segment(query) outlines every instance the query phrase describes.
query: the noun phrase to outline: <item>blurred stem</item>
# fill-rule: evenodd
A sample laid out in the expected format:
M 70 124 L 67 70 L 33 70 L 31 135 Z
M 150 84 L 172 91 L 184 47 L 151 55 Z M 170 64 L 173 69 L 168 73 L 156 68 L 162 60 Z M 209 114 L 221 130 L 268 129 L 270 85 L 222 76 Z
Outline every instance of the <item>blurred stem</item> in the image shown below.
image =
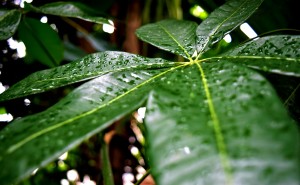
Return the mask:
M 140 185 L 150 173 L 150 170 L 152 169 L 148 169 L 144 175 L 134 184 L 136 185 Z
M 110 162 L 109 155 L 109 148 L 107 143 L 102 139 L 102 146 L 101 151 L 102 167 L 102 173 L 105 185 L 114 185 L 113 175 Z
M 300 86 L 300 82 L 297 86 L 286 100 L 284 103 L 285 108 L 286 107 L 288 103 L 292 98 L 292 96 L 293 98 L 295 94 Z
M 163 19 L 163 2 L 164 1 L 160 0 L 156 3 L 158 3 L 156 9 L 155 21 L 159 21 Z
M 72 20 L 66 17 L 62 17 L 62 21 L 63 20 L 67 23 L 73 27 L 77 30 L 85 35 L 88 35 L 89 33 L 87 30 Z
M 146 0 L 143 10 L 142 15 L 142 23 L 145 24 L 149 23 L 150 21 L 150 12 L 151 4 L 151 0 Z
M 181 0 L 166 0 L 166 3 L 169 14 L 170 17 L 173 18 L 180 20 L 182 19 L 182 13 L 181 4 Z

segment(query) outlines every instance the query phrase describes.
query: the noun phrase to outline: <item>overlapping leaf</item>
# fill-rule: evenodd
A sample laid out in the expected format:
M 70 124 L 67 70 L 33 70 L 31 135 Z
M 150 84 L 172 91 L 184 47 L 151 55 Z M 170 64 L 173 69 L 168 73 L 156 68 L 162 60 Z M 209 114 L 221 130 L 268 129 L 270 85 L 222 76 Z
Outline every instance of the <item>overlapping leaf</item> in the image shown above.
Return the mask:
M 175 66 L 181 63 L 171 62 L 157 58 L 152 59 L 132 54 L 122 52 L 106 51 L 108 52 L 95 53 L 73 62 L 56 68 L 40 71 L 32 74 L 26 78 L 16 84 L 10 88 L 2 94 L 1 93 L 0 101 L 21 97 L 28 95 L 33 94 L 44 92 L 48 90 L 53 89 L 70 84 L 81 81 L 97 77 L 106 73 L 114 71 L 119 71 L 131 69 L 142 69 L 159 68 Z
M 76 2 L 53 2 L 55 3 L 50 3 L 42 6 L 40 7 L 34 7 L 30 4 L 26 4 L 27 8 L 30 9 L 35 10 L 35 11 L 47 14 L 55 15 L 59 16 L 70 17 L 78 18 L 83 20 L 97 23 L 102 24 L 110 24 L 106 18 L 101 17 L 98 15 L 96 15 L 95 11 L 83 4 Z
M 40 21 L 30 18 L 24 18 L 20 24 L 19 29 L 19 35 L 20 39 L 25 43 L 27 55 L 30 55 L 30 58 L 36 60 L 49 67 L 55 67 L 59 65 L 63 58 L 63 49 L 64 51 L 63 45 L 57 33 L 47 24 L 41 23 Z
M 15 32 L 18 27 L 19 24 L 21 19 L 21 12 L 18 10 L 12 10 L 8 11 L 0 10 L 0 40 L 4 40 L 10 38 Z
M 152 171 L 157 184 L 171 185 L 176 184 L 236 184 L 251 185 L 258 184 L 262 185 L 277 184 L 297 184 L 299 168 L 298 163 L 299 141 L 297 128 L 289 119 L 274 91 L 265 79 L 253 71 L 225 62 L 195 64 L 184 68 L 180 68 L 165 76 L 164 83 L 155 88 L 154 92 L 148 101 L 146 116 L 146 133 L 148 144 L 148 155 Z
M 244 64 L 248 66 L 253 68 L 275 73 L 283 74 L 287 75 L 300 76 L 300 36 L 284 35 L 280 35 L 278 36 L 270 36 L 257 39 L 247 43 L 234 49 L 229 51 L 223 55 L 224 58 L 228 58 L 228 61 Z
M 188 59 L 191 59 L 194 52 L 195 52 L 195 48 L 196 38 L 195 31 L 197 27 L 196 23 L 189 21 L 168 20 L 164 20 L 159 22 L 146 25 L 138 29 L 136 33 L 140 39 L 160 48 L 173 53 L 178 54 Z
M 37 168 L 43 166 L 63 153 L 81 142 L 85 139 L 107 127 L 108 125 L 141 106 L 147 96 L 153 85 L 154 76 L 159 76 L 165 73 L 165 71 L 171 69 L 160 69 L 162 70 L 144 71 L 130 71 L 104 75 L 82 85 L 57 104 L 45 111 L 38 114 L 14 121 L 10 125 L 0 132 L 0 167 L 6 170 L 1 170 L 0 175 L 1 184 L 12 184 L 29 175 Z
M 217 9 L 209 15 L 209 17 L 202 22 L 198 27 L 196 32 L 197 38 L 197 50 L 199 54 L 200 54 L 206 51 L 215 43 L 221 40 L 224 36 L 242 23 L 259 7 L 263 0 L 230 0 L 225 4 Z

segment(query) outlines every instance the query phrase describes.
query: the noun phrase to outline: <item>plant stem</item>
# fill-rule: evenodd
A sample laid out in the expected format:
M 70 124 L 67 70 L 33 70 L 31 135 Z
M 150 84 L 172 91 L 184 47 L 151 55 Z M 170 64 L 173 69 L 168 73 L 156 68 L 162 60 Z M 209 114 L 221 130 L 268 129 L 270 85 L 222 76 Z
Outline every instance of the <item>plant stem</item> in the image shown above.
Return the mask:
M 70 25 L 77 30 L 85 35 L 87 35 L 89 32 L 84 28 L 77 23 L 70 19 L 65 17 L 61 17 L 63 18 L 61 19 Z
M 140 185 L 150 173 L 151 169 L 148 169 L 144 175 L 134 184 L 136 185 Z
M 292 97 L 293 97 L 300 86 L 300 82 L 297 86 L 286 100 L 284 103 L 285 108 L 286 107 L 288 102 L 290 101 Z
M 105 185 L 114 185 L 113 175 L 110 162 L 109 155 L 109 149 L 107 144 L 102 138 L 101 158 L 102 160 L 102 173 Z

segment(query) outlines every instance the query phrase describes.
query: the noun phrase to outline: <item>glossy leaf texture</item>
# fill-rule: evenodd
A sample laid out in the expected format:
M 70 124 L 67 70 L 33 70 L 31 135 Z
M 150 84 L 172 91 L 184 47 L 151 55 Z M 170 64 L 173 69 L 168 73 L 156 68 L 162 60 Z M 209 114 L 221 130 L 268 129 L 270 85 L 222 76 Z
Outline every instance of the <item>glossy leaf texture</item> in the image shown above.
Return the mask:
M 102 52 L 91 54 L 83 58 L 62 66 L 33 73 L 24 79 L 17 83 L 0 95 L 0 101 L 2 101 L 25 96 L 42 92 L 81 81 L 91 79 L 109 72 L 113 72 L 132 69 L 142 69 L 161 68 L 175 66 L 181 63 L 177 62 L 170 62 L 166 60 L 158 58 L 153 58 L 153 59 L 140 56 L 123 52 L 111 51 L 105 51 L 107 52 Z
M 8 11 L 0 10 L 0 40 L 4 40 L 10 38 L 14 34 L 17 29 L 21 19 L 21 12 L 18 10 L 12 10 Z
M 297 127 L 289 118 L 271 86 L 262 76 L 252 70 L 225 62 L 218 62 L 212 63 L 201 63 L 179 68 L 161 78 L 163 82 L 157 85 L 148 100 L 145 121 L 146 127 L 147 155 L 149 159 L 152 174 L 158 184 L 168 185 L 179 184 L 222 184 L 231 185 L 235 184 L 252 185 L 280 185 L 284 184 L 297 185 L 299 178 L 299 135 Z
M 16 120 L 0 131 L 0 165 L 3 170 L 0 171 L 0 180 L 3 185 L 13 184 L 30 175 L 35 169 L 45 165 L 60 156 L 61 154 L 77 145 L 92 135 L 102 131 L 112 123 L 117 120 L 136 109 L 144 102 L 154 84 L 154 79 L 165 73 L 169 68 L 159 70 L 133 71 L 110 73 L 92 80 L 79 87 L 58 103 L 47 110 L 37 114 Z
M 200 54 L 206 51 L 215 43 L 219 41 L 227 34 L 242 23 L 259 7 L 263 0 L 230 0 L 220 7 L 211 13 L 197 28 L 196 34 L 197 36 L 197 50 L 199 54 Z
M 252 68 L 279 74 L 296 76 L 300 77 L 300 36 L 284 35 L 280 35 L 276 36 L 269 36 L 256 39 L 249 42 L 241 46 L 236 48 L 229 51 L 223 55 L 228 61 L 246 65 Z
M 142 40 L 151 44 L 157 47 L 175 54 L 178 54 L 182 56 L 187 59 L 191 59 L 196 49 L 195 46 L 196 43 L 195 38 L 196 38 L 195 31 L 197 27 L 196 23 L 190 21 L 168 20 L 164 20 L 159 22 L 145 25 L 140 28 L 136 31 L 136 35 Z
M 102 24 L 110 24 L 107 19 L 97 15 L 100 12 L 96 12 L 89 7 L 84 4 L 76 2 L 54 2 L 52 3 L 46 4 L 42 6 L 38 7 L 34 7 L 30 4 L 26 4 L 29 9 L 46 14 L 68 17 L 78 18 L 87 21 Z
M 49 24 L 41 23 L 40 21 L 30 18 L 25 18 L 21 21 L 18 32 L 20 38 L 24 43 L 26 47 L 26 54 L 30 56 L 30 59 L 36 60 L 49 67 L 55 67 L 59 65 L 63 58 L 63 52 L 64 50 L 63 45 L 59 37 L 57 32 L 52 29 Z

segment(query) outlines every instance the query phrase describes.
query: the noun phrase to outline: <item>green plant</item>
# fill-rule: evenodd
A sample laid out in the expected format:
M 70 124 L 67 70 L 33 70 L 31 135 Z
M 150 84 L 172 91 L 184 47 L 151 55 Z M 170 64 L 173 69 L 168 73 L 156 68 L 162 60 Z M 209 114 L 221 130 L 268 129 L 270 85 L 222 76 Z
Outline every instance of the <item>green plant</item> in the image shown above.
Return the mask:
M 137 30 L 137 35 L 140 39 L 160 48 L 185 58 L 187 62 L 173 62 L 158 58 L 148 58 L 123 52 L 109 51 L 92 54 L 66 65 L 34 73 L 7 90 L 0 97 L 1 101 L 8 100 L 42 92 L 77 82 L 90 79 L 55 105 L 43 112 L 16 120 L 0 131 L 0 165 L 3 169 L 0 174 L 1 182 L 8 184 L 14 183 L 29 175 L 33 170 L 48 163 L 89 137 L 104 130 L 115 121 L 144 105 L 147 109 L 145 121 L 146 151 L 152 174 L 158 184 L 297 184 L 299 179 L 299 132 L 297 126 L 289 117 L 272 87 L 267 80 L 254 69 L 277 74 L 299 77 L 300 73 L 300 36 L 280 35 L 257 38 L 216 56 L 205 55 L 214 44 L 221 40 L 224 36 L 246 20 L 261 4 L 263 0 L 232 0 L 217 9 L 200 25 L 189 21 L 166 20 L 144 26 Z M 16 24 L 8 23 L 15 29 L 19 22 L 15 21 Z M 6 23 L 4 18 L 0 24 Z M 20 17 L 19 12 L 15 17 Z

